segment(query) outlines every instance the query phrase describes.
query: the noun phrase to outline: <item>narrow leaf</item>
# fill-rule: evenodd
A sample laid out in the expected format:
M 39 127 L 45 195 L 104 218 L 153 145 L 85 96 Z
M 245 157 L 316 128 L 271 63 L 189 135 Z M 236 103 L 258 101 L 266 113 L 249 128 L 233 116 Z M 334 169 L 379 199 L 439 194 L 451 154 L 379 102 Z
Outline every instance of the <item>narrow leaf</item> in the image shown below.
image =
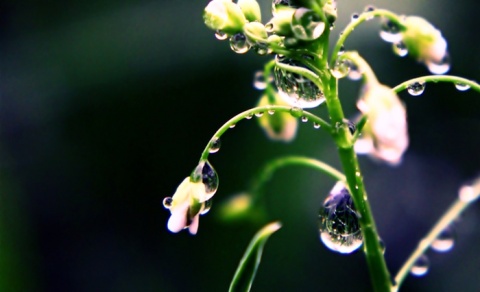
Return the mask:
M 265 244 L 270 235 L 277 231 L 281 226 L 280 222 L 272 222 L 264 227 L 259 231 L 256 234 L 251 241 L 238 266 L 229 288 L 229 292 L 239 292 L 250 291 L 254 279 L 259 265 L 260 263 L 263 250 Z

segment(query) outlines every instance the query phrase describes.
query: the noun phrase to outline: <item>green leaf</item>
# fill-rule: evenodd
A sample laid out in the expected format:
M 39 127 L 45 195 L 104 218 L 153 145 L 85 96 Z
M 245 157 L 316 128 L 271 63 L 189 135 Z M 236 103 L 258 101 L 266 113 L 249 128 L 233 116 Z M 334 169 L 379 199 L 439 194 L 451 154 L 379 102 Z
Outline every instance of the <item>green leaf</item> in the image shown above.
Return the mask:
M 229 288 L 229 292 L 237 292 L 250 291 L 254 279 L 260 262 L 264 246 L 268 238 L 281 227 L 281 222 L 272 222 L 264 227 L 254 236 L 249 245 L 238 266 Z

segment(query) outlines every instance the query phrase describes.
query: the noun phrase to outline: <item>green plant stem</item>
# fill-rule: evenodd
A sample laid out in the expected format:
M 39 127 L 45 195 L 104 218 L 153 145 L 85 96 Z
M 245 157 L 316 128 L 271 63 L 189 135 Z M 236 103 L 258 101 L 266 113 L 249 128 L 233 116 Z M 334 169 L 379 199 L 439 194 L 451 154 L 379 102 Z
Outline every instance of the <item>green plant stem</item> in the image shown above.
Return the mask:
M 209 152 L 211 145 L 210 141 L 216 138 L 219 139 L 232 125 L 236 125 L 240 121 L 247 118 L 251 118 L 257 114 L 261 113 L 266 115 L 269 114 L 268 111 L 274 111 L 275 113 L 280 112 L 292 112 L 292 107 L 288 106 L 274 105 L 268 105 L 250 109 L 238 114 L 229 120 L 217 130 L 203 151 L 200 160 L 207 160 L 210 153 Z M 317 116 L 311 113 L 297 108 L 301 112 L 300 116 L 308 117 L 308 120 L 318 124 L 325 130 L 330 133 L 331 131 L 331 127 L 329 123 Z
M 360 15 L 358 19 L 349 23 L 345 28 L 342 33 L 334 47 L 330 63 L 331 68 L 333 68 L 337 61 L 338 53 L 343 45 L 350 34 L 357 27 L 362 23 L 374 17 L 384 17 L 388 19 L 394 23 L 398 26 L 401 31 L 405 29 L 401 21 L 400 17 L 396 14 L 390 11 L 381 9 L 378 9 L 370 12 L 365 12 Z
M 476 82 L 465 78 L 449 75 L 428 75 L 408 80 L 394 87 L 392 90 L 398 93 L 408 88 L 412 84 L 416 82 L 422 83 L 425 82 L 434 82 L 432 83 L 444 82 L 456 84 L 468 85 L 472 89 L 480 93 L 480 85 Z
M 356 129 L 353 136 L 352 143 L 355 143 L 358 138 L 360 135 L 368 119 L 369 118 L 365 115 L 363 115 L 360 119 L 356 125 Z
M 264 166 L 256 177 L 255 181 L 250 189 L 250 192 L 253 196 L 253 200 L 254 202 L 258 200 L 262 193 L 260 190 L 278 169 L 288 166 L 296 165 L 300 166 L 309 167 L 319 171 L 328 175 L 337 181 L 341 181 L 346 182 L 345 176 L 340 172 L 334 168 L 327 164 L 321 161 L 314 159 L 306 157 L 298 156 L 287 156 L 279 158 L 270 161 Z
M 337 88 L 338 80 L 331 76 L 321 76 L 329 85 L 326 91 L 326 101 L 331 120 L 332 125 L 344 125 L 342 126 L 333 128 L 331 134 L 336 142 L 339 156 L 356 209 L 359 214 L 359 220 L 364 240 L 364 249 L 371 279 L 374 290 L 378 292 L 390 291 L 391 287 L 390 275 L 386 265 L 371 209 L 367 198 L 367 194 L 363 183 L 363 179 L 356 154 L 353 148 L 353 138 L 349 131 L 348 127 L 343 123 L 344 115 L 338 95 Z

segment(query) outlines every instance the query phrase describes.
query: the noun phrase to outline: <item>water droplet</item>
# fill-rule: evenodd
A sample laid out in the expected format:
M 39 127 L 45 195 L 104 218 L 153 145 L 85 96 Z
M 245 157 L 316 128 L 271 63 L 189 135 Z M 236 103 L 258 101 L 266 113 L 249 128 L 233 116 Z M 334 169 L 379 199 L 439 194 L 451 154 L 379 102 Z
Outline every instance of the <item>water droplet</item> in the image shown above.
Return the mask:
M 453 227 L 449 226 L 443 230 L 436 239 L 432 242 L 431 247 L 434 250 L 438 252 L 446 252 L 452 249 L 454 245 L 454 239 L 455 235 L 454 232 Z
M 271 33 L 275 32 L 274 31 L 274 24 L 272 22 L 268 22 L 265 26 L 265 28 L 266 32 Z
M 266 88 L 267 84 L 265 81 L 264 76 L 264 72 L 262 71 L 257 71 L 254 75 L 254 77 L 253 84 L 255 88 L 259 90 L 263 90 Z
M 236 124 L 232 124 L 228 127 L 231 129 L 235 128 Z
M 169 209 L 172 205 L 173 200 L 172 199 L 171 197 L 165 197 L 163 201 L 163 204 L 164 208 Z
M 339 56 L 345 53 L 345 49 L 344 45 L 342 45 L 339 50 L 338 52 L 338 56 Z
M 393 49 L 394 53 L 401 57 L 403 57 L 407 55 L 408 54 L 408 50 L 406 46 L 403 42 L 398 42 L 393 45 Z
M 250 114 L 244 117 L 249 120 L 250 119 L 252 119 L 253 115 L 254 114 Z
M 297 107 L 292 107 L 290 110 L 291 115 L 294 117 L 298 118 L 302 116 L 303 112 L 303 110 L 301 108 Z
M 275 110 L 271 109 L 270 109 L 267 111 L 269 115 L 273 115 L 275 112 Z
M 469 89 L 470 89 L 470 85 L 462 83 L 455 83 L 455 86 L 457 90 L 461 91 L 465 91 Z
M 384 41 L 392 43 L 396 43 L 402 40 L 402 36 L 399 28 L 396 24 L 389 20 L 387 20 L 382 22 L 382 24 L 380 32 L 380 36 Z
M 218 30 L 215 33 L 215 37 L 219 40 L 226 40 L 228 38 L 228 34 L 222 31 Z
M 357 13 L 353 13 L 351 16 L 351 21 L 354 21 L 358 19 L 359 18 L 359 14 Z
M 408 93 L 413 96 L 417 96 L 421 95 L 424 91 L 426 86 L 425 82 L 415 82 L 411 84 L 407 87 L 407 89 Z
M 311 108 L 316 107 L 325 101 L 324 95 L 321 89 L 316 86 L 312 81 L 298 74 L 279 68 L 277 65 L 274 70 L 275 83 L 278 89 L 279 95 L 288 103 L 293 106 L 297 106 L 303 108 Z M 292 59 L 282 58 L 277 58 L 278 62 L 293 66 L 307 68 L 299 62 Z
M 468 203 L 473 201 L 479 197 L 480 195 L 478 191 L 476 191 L 474 187 L 470 185 L 464 185 L 466 186 L 462 186 L 459 191 L 459 199 L 464 202 L 466 202 Z
M 213 196 L 218 188 L 219 182 L 218 175 L 212 166 L 207 160 L 202 160 L 197 166 L 194 171 L 193 176 L 193 181 L 199 182 L 200 178 L 202 182 L 205 186 L 205 191 L 207 195 L 207 200 Z
M 210 142 L 209 149 L 209 153 L 215 153 L 219 151 L 221 146 L 221 141 L 218 137 L 214 137 Z
M 371 12 L 375 10 L 376 8 L 372 5 L 368 5 L 366 6 L 364 11 L 367 12 Z
M 412 267 L 410 271 L 410 273 L 416 276 L 423 276 L 428 272 L 429 266 L 429 260 L 427 256 L 425 255 L 423 255 L 419 257 Z
M 345 186 L 342 182 L 338 182 L 331 191 L 319 212 L 319 225 L 320 237 L 325 246 L 334 251 L 345 254 L 351 253 L 359 248 L 363 244 L 363 239 L 358 219 L 358 215 L 355 210 L 353 200 Z
M 206 201 L 205 201 L 203 205 L 201 212 L 200 210 L 200 215 L 203 215 L 209 212 L 212 206 L 212 201 L 214 200 L 210 199 Z
M 384 241 L 381 239 L 379 239 L 380 249 L 381 247 L 382 254 L 385 254 L 386 247 Z
M 256 115 L 254 116 L 258 117 L 262 117 L 264 113 L 265 112 L 258 112 L 254 114 Z
M 258 55 L 263 56 L 268 54 L 272 52 L 272 51 L 268 46 L 267 44 L 263 43 L 256 43 L 253 47 L 254 50 Z
M 233 51 L 239 54 L 242 54 L 247 53 L 251 46 L 246 37 L 243 33 L 237 33 L 230 38 L 230 46 Z
M 307 122 L 308 121 L 308 117 L 304 116 L 302 116 L 301 119 L 302 122 Z
M 335 65 L 330 71 L 333 76 L 338 79 L 343 78 L 349 73 L 350 67 L 350 62 L 347 60 L 340 60 L 342 61 L 338 61 Z
M 360 80 L 362 77 L 362 73 L 357 65 L 352 62 L 351 62 L 349 67 L 350 69 L 348 73 L 348 78 L 351 80 L 355 80 L 353 81 Z
M 277 15 L 277 12 L 283 7 L 281 6 L 286 6 L 296 8 L 296 7 L 292 2 L 294 1 L 288 0 L 273 0 L 272 3 L 272 12 L 273 16 Z
M 330 23 L 329 28 L 331 30 L 333 30 L 335 28 L 335 24 L 334 23 Z
M 320 128 L 320 124 L 319 124 L 315 122 L 314 121 L 313 126 L 315 129 L 319 129 Z
M 313 11 L 309 9 L 303 8 L 297 8 L 294 13 L 291 24 L 292 31 L 296 38 L 301 40 L 310 41 L 317 39 L 321 36 L 325 29 L 325 23 L 321 20 L 320 16 Z
M 446 54 L 444 58 L 442 58 L 439 62 L 427 61 L 425 62 L 429 71 L 433 74 L 435 74 L 440 75 L 438 74 L 443 74 L 449 71 L 450 67 L 450 59 L 448 54 Z

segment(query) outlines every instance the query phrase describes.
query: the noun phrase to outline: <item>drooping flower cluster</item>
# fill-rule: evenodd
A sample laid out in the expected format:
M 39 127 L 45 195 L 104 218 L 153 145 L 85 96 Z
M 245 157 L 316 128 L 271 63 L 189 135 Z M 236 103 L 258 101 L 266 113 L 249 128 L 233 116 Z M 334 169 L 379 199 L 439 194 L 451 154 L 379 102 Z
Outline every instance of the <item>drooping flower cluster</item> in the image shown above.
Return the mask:
M 167 226 L 170 231 L 176 233 L 187 228 L 192 235 L 196 234 L 198 230 L 199 220 L 199 215 L 205 214 L 210 210 L 212 198 L 218 187 L 218 175 L 214 169 L 208 161 L 201 161 L 189 177 L 186 177 L 178 187 L 175 193 L 172 197 L 166 197 L 163 201 L 164 207 L 170 210 L 171 214 Z

